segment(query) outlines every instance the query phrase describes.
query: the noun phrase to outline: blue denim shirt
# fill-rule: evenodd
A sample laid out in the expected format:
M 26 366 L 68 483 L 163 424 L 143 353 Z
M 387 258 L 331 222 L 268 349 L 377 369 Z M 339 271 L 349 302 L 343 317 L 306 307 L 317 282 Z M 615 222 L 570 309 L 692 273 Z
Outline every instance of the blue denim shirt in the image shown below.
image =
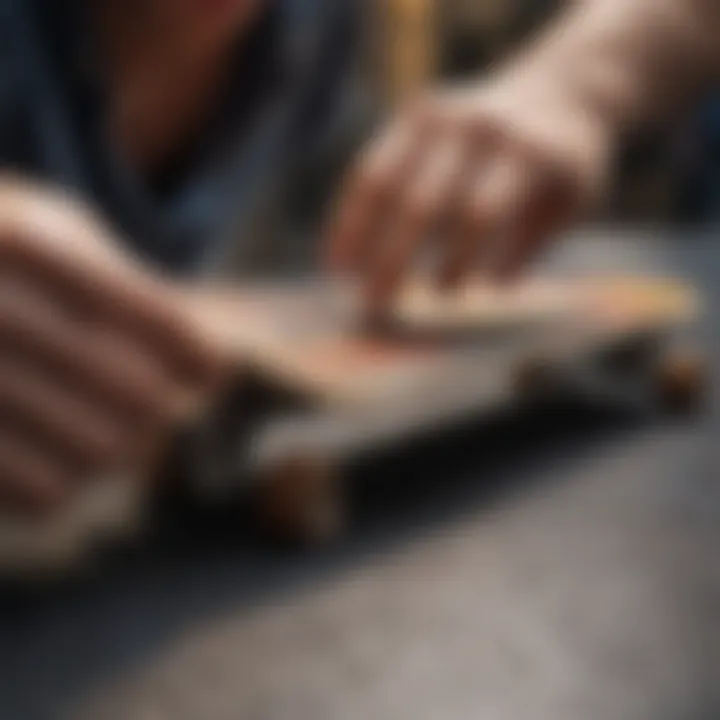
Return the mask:
M 256 225 L 250 218 L 274 187 L 281 186 L 323 133 L 351 62 L 354 35 L 349 0 L 268 0 L 266 12 L 239 49 L 231 90 L 183 172 L 181 181 L 162 194 L 147 186 L 117 154 L 106 133 L 104 83 L 89 52 L 89 37 L 82 0 L 0 0 L 0 168 L 20 171 L 42 181 L 70 186 L 97 203 L 136 251 L 146 259 L 173 272 L 191 272 L 220 262 L 247 242 L 258 242 Z

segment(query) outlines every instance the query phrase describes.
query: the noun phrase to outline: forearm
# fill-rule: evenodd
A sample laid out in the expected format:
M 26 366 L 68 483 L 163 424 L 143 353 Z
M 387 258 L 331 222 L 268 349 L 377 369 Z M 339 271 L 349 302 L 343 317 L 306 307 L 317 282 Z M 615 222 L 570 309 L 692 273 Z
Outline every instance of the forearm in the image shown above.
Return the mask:
M 623 129 L 680 111 L 720 76 L 720 0 L 579 0 L 526 51 L 534 63 L 545 65 L 554 73 L 565 79 L 565 87 L 581 95 L 586 104 Z

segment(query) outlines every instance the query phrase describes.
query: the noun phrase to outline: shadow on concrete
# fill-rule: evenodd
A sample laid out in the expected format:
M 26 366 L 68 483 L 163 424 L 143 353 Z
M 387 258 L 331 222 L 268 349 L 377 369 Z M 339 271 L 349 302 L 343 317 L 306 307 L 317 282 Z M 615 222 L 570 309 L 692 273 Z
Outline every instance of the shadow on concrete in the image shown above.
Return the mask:
M 450 528 L 468 512 L 483 513 L 555 475 L 554 470 L 602 452 L 604 445 L 640 429 L 645 421 L 637 415 L 615 409 L 588 408 L 576 404 L 501 414 L 491 419 L 467 423 L 353 466 L 350 476 L 354 515 L 349 533 L 333 547 L 319 551 L 281 552 L 262 546 L 249 527 L 246 507 L 200 509 L 169 502 L 159 508 L 155 532 L 138 547 L 106 558 L 94 573 L 45 589 L 0 588 L 0 717 L 15 720 L 55 718 L 98 685 L 110 681 L 119 670 L 143 665 L 186 629 L 230 612 L 237 613 L 263 603 L 282 602 L 316 583 L 331 581 L 334 575 L 375 553 L 380 554 L 444 528 Z

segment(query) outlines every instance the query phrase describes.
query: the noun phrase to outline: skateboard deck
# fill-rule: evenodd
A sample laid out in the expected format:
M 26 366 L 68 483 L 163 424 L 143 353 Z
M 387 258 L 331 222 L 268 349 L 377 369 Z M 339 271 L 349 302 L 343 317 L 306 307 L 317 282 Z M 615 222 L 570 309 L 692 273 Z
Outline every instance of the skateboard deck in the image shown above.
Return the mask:
M 199 320 L 233 347 L 249 372 L 302 399 L 301 411 L 272 418 L 255 430 L 253 463 L 271 466 L 281 455 L 320 451 L 341 453 L 387 441 L 507 402 L 517 393 L 518 373 L 528 360 L 541 359 L 558 367 L 578 366 L 604 352 L 646 337 L 658 338 L 692 322 L 700 310 L 700 300 L 689 287 L 667 278 L 607 276 L 569 280 L 543 279 L 504 289 L 477 284 L 450 296 L 420 282 L 409 284 L 381 329 L 360 328 L 348 298 L 334 288 L 312 280 L 275 287 L 201 289 L 193 305 Z
M 198 288 L 192 306 L 198 322 L 209 328 L 257 373 L 320 404 L 366 406 L 414 393 L 434 381 L 444 380 L 443 388 L 458 380 L 449 371 L 471 358 L 473 377 L 480 380 L 499 359 L 532 348 L 547 354 L 574 354 L 616 343 L 639 333 L 660 332 L 691 322 L 699 311 L 699 300 L 691 289 L 670 279 L 613 276 L 557 281 L 537 281 L 507 289 L 476 285 L 450 296 L 421 283 L 413 283 L 402 293 L 383 326 L 374 331 L 357 323 L 347 298 L 326 284 L 311 281 L 274 287 Z

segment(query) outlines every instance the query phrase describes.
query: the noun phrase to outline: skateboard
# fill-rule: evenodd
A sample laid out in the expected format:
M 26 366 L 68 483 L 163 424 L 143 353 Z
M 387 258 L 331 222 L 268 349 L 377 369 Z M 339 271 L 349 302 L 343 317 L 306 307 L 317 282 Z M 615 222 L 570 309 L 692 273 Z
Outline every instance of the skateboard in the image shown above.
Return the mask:
M 681 344 L 681 332 L 696 320 L 702 305 L 693 290 L 677 281 L 661 277 L 603 276 L 568 279 L 538 279 L 505 289 L 472 282 L 457 292 L 445 295 L 425 281 L 409 283 L 382 324 L 361 324 L 352 299 L 315 280 L 280 286 L 206 291 L 194 306 L 206 325 L 212 323 L 243 360 L 247 373 L 283 396 L 274 409 L 242 432 L 233 431 L 243 410 L 241 401 L 226 414 L 225 432 L 213 428 L 208 437 L 223 438 L 229 454 L 210 442 L 205 449 L 206 467 L 220 458 L 225 474 L 214 487 L 236 488 L 239 476 L 254 489 L 258 498 L 257 512 L 272 536 L 302 542 L 326 540 L 340 532 L 346 519 L 342 477 L 345 458 L 374 453 L 382 448 L 513 403 L 522 403 L 564 392 L 587 392 L 606 399 L 641 394 L 658 410 L 686 413 L 701 406 L 705 378 L 701 356 Z
M 315 278 L 272 284 L 189 287 L 185 294 L 188 312 L 236 357 L 239 369 L 237 388 L 209 402 L 210 412 L 200 413 L 201 404 L 188 412 L 187 461 L 195 467 L 193 489 L 200 498 L 245 494 L 251 501 L 260 525 L 274 538 L 300 543 L 328 541 L 342 531 L 347 518 L 342 479 L 345 461 L 480 413 L 573 388 L 608 395 L 644 386 L 661 410 L 686 411 L 700 407 L 705 379 L 700 356 L 676 344 L 678 334 L 696 320 L 702 305 L 692 288 L 667 277 L 599 276 L 569 279 L 537 279 L 509 288 L 490 287 L 477 280 L 456 293 L 444 294 L 420 278 L 408 283 L 382 322 L 368 323 L 358 311 L 357 301 L 347 289 Z M 77 565 L 98 542 L 126 538 L 138 532 L 156 463 L 125 469 L 92 485 L 62 514 L 38 526 L 15 519 L 0 522 L 0 570 L 56 571 Z

